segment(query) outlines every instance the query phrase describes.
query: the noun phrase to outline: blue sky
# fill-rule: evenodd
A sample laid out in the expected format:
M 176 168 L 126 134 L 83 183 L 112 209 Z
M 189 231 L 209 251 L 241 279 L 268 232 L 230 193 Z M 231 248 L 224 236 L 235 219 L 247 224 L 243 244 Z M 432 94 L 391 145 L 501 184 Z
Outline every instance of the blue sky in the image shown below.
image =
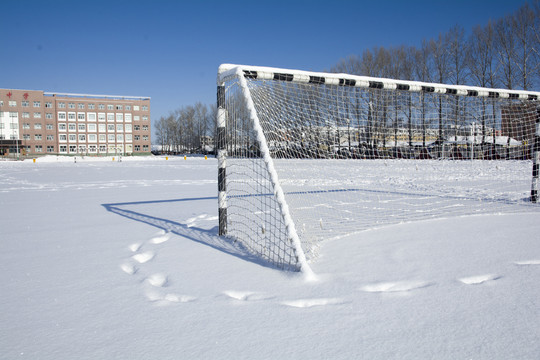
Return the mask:
M 458 23 L 468 31 L 475 25 L 483 25 L 490 19 L 497 19 L 519 8 L 526 0 L 409 0 L 405 1 L 389 0 L 351 1 L 347 0 L 231 1 L 168 1 L 164 0 L 94 1 L 32 1 L 0 0 L 1 17 L 0 30 L 0 88 L 40 90 L 75 93 L 150 96 L 153 121 L 183 106 L 199 102 L 215 103 L 216 73 L 220 63 L 234 63 L 321 71 L 328 70 L 341 59 L 374 46 L 420 45 L 422 39 L 436 36 Z

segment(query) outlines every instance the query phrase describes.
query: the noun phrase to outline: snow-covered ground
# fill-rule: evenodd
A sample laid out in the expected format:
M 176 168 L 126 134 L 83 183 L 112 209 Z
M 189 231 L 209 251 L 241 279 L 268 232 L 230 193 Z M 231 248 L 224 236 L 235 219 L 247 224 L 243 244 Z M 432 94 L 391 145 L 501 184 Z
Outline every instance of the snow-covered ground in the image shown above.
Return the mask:
M 540 213 L 533 207 L 519 213 L 503 212 L 493 215 L 439 217 L 385 226 L 325 242 L 312 266 L 319 280 L 307 282 L 301 274 L 275 270 L 217 236 L 217 164 L 214 158 L 123 158 L 121 163 L 107 159 L 50 158 L 19 162 L 0 162 L 0 245 L 0 359 L 427 359 L 540 359 Z

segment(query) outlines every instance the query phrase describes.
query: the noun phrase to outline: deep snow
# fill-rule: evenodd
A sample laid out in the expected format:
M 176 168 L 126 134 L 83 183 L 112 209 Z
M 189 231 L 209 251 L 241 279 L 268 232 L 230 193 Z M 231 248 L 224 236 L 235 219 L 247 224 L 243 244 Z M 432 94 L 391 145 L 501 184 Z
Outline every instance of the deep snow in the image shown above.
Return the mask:
M 377 359 L 536 359 L 540 357 L 540 281 L 539 211 L 511 214 L 441 217 L 381 227 L 324 243 L 317 260 L 311 265 L 319 281 L 307 282 L 301 274 L 279 271 L 263 264 L 231 243 L 217 237 L 217 161 L 212 158 L 152 158 L 124 158 L 122 162 L 102 159 L 40 158 L 35 162 L 0 162 L 1 245 L 0 358 L 57 359 L 234 359 L 349 359 L 354 358 Z

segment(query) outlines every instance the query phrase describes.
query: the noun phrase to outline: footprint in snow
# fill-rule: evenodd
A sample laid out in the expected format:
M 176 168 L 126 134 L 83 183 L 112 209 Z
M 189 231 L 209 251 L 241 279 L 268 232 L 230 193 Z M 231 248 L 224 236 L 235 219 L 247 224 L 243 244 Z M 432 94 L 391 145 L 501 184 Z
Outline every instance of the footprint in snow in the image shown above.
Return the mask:
M 266 296 L 262 294 L 254 292 L 244 291 L 238 291 L 231 290 L 227 291 L 224 291 L 223 294 L 232 299 L 240 301 L 253 301 L 266 300 L 271 298 Z
M 519 261 L 513 262 L 517 265 L 523 266 L 532 265 L 540 265 L 540 260 L 526 260 L 522 261 Z
M 427 287 L 433 285 L 433 283 L 420 281 L 403 281 L 399 282 L 384 282 L 371 284 L 363 286 L 360 290 L 367 292 L 379 293 L 392 292 L 407 292 L 413 290 Z
M 171 235 L 169 232 L 163 231 L 157 236 L 156 236 L 149 240 L 150 243 L 153 244 L 160 244 L 169 240 L 171 236 Z
M 487 274 L 483 275 L 479 275 L 457 279 L 461 282 L 468 285 L 478 285 L 486 282 L 491 281 L 497 280 L 501 278 L 501 276 L 493 274 Z
M 145 295 L 149 301 L 154 302 L 158 305 L 169 305 L 173 303 L 188 303 L 197 300 L 197 298 L 192 296 L 186 295 L 181 295 L 166 293 L 168 294 L 162 294 L 158 292 L 154 291 L 147 291 Z
M 298 308 L 309 308 L 318 306 L 333 305 L 337 305 L 345 303 L 342 299 L 336 298 L 314 298 L 312 299 L 303 299 L 287 301 L 282 302 L 281 304 L 286 306 Z
M 138 270 L 138 268 L 133 265 L 128 263 L 125 263 L 120 266 L 123 271 L 128 274 L 131 275 L 135 274 Z
M 136 261 L 141 264 L 145 263 L 153 259 L 155 255 L 155 253 L 151 251 L 145 251 L 147 252 L 140 253 L 132 256 L 132 258 Z
M 129 246 L 129 248 L 132 252 L 136 252 L 141 248 L 142 244 L 140 243 L 134 243 Z
M 156 273 L 146 278 L 146 282 L 155 287 L 163 287 L 167 284 L 168 280 L 167 276 L 163 274 L 159 273 Z

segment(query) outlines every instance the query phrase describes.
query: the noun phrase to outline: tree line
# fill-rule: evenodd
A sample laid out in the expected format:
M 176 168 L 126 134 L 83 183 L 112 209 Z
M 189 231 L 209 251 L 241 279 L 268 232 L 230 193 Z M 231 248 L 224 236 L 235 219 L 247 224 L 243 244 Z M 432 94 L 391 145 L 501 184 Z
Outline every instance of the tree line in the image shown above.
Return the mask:
M 342 72 L 358 75 L 460 85 L 464 84 L 483 87 L 531 90 L 538 87 L 540 83 L 540 2 L 536 0 L 532 5 L 526 3 L 513 13 L 497 20 L 490 21 L 485 25 L 476 25 L 468 35 L 462 26 L 455 25 L 445 33 L 441 33 L 436 37 L 423 40 L 420 46 L 376 47 L 364 50 L 361 55 L 353 55 L 341 60 L 331 68 L 330 72 Z
M 350 56 L 337 62 L 329 71 L 358 75 L 437 83 L 486 87 L 529 90 L 538 89 L 540 82 L 540 0 L 535 0 L 532 4 L 526 3 L 514 12 L 502 18 L 490 21 L 484 25 L 477 25 L 468 34 L 460 24 L 454 26 L 446 32 L 435 37 L 423 39 L 420 46 L 405 46 L 384 47 L 379 46 L 364 50 L 361 54 Z M 162 151 L 168 153 L 206 153 L 212 151 L 216 137 L 216 104 L 206 105 L 199 102 L 193 105 L 184 106 L 157 120 L 154 126 L 156 143 L 161 145 Z

